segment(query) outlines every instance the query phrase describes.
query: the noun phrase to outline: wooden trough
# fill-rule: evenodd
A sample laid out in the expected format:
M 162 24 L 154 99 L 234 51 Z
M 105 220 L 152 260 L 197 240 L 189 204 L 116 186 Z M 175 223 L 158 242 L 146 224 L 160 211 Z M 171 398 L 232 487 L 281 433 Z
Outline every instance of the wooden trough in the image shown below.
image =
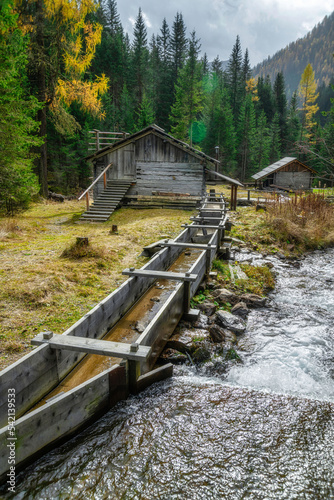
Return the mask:
M 184 314 L 189 314 L 190 300 L 210 267 L 223 239 L 227 217 L 224 202 L 221 198 L 209 206 L 205 198 L 194 223 L 187 225 L 175 240 L 164 240 L 162 247 L 141 269 L 130 268 L 122 273 L 130 276 L 125 282 L 60 336 L 47 332 L 37 335 L 33 341 L 38 347 L 18 361 L 0 372 L 0 482 L 5 482 L 12 467 L 21 468 L 36 457 L 97 418 L 130 393 L 136 393 L 151 384 L 172 374 L 172 365 L 154 369 L 155 363 L 170 336 Z M 162 304 L 136 340 L 130 343 L 101 340 L 131 309 L 156 280 L 160 278 L 170 280 L 174 283 L 166 301 Z M 87 379 L 77 386 L 54 396 L 50 394 L 78 365 L 87 353 L 116 357 L 116 364 Z M 196 249 L 198 256 L 186 272 L 167 271 L 186 248 Z M 200 244 L 195 242 L 198 231 L 207 237 L 208 243 Z

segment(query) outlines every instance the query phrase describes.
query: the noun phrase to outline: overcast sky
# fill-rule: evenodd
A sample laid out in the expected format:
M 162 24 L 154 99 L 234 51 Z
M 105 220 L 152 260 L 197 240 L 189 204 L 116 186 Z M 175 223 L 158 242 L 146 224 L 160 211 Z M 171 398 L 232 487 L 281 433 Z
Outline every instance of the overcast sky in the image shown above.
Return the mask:
M 195 29 L 198 36 L 201 40 L 201 51 L 207 53 L 209 60 L 213 60 L 218 54 L 221 60 L 227 60 L 230 54 L 237 35 L 240 36 L 243 53 L 248 47 L 251 67 L 297 39 L 302 37 L 327 15 L 334 11 L 334 0 L 209 0 L 205 2 L 197 0 L 118 0 L 117 5 L 123 26 L 132 40 L 133 24 L 138 14 L 139 7 L 141 7 L 147 27 L 149 40 L 153 34 L 159 34 L 164 16 L 171 29 L 177 11 L 182 13 L 188 33 Z

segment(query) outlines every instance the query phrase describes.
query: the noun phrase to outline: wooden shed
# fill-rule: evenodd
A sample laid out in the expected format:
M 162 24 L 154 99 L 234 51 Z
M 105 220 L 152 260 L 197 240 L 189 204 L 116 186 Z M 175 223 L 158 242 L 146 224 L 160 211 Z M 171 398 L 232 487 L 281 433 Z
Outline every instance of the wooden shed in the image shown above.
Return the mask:
M 270 187 L 297 190 L 306 190 L 311 188 L 313 179 L 316 172 L 311 168 L 302 163 L 301 161 L 293 157 L 284 157 L 284 158 L 270 165 L 252 176 L 255 181 L 263 187 Z
M 173 137 L 156 125 L 152 125 L 140 131 L 99 150 L 87 157 L 93 166 L 95 183 L 93 193 L 94 201 L 82 218 L 88 220 L 107 220 L 115 208 L 120 204 L 135 207 L 142 207 L 185 208 L 194 209 L 206 191 L 206 169 L 215 170 L 217 160 L 206 155 L 202 152 Z M 242 185 L 237 181 L 226 177 L 227 182 L 235 182 Z

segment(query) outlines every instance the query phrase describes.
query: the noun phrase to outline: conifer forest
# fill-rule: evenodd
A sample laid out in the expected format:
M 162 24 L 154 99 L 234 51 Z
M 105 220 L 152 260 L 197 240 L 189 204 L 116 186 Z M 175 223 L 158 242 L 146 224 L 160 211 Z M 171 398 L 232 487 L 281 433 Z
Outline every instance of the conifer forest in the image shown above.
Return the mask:
M 310 58 L 306 59 L 297 81 L 286 86 L 286 64 L 277 65 L 266 74 L 251 69 L 249 50 L 242 46 L 242 33 L 236 39 L 226 63 L 218 56 L 210 62 L 205 52 L 205 41 L 198 38 L 195 30 L 189 31 L 182 14 L 177 12 L 172 23 L 162 20 L 160 30 L 149 39 L 141 9 L 139 9 L 131 37 L 123 29 L 115 0 L 85 0 L 79 3 L 68 0 L 2 0 L 0 8 L 0 211 L 7 212 L 23 207 L 36 195 L 47 196 L 49 191 L 75 195 L 90 184 L 91 172 L 85 158 L 88 154 L 89 131 L 93 129 L 132 133 L 154 123 L 175 137 L 220 160 L 220 171 L 244 181 L 250 180 L 251 175 L 285 156 L 296 156 L 318 172 L 317 180 L 330 185 L 334 177 L 334 132 L 333 77 L 326 66 L 326 77 L 322 80 L 320 65 L 315 68 Z M 333 15 L 326 19 L 327 31 L 329 22 L 333 23 Z

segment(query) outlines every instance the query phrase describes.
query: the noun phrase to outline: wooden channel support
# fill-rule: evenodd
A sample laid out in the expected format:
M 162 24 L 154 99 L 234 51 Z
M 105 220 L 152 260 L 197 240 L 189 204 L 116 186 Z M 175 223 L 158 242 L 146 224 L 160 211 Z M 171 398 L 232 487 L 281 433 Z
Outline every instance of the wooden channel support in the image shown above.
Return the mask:
M 181 243 L 175 242 L 172 240 L 165 240 L 165 243 L 162 244 L 162 246 L 169 247 L 177 246 L 180 247 L 194 249 L 198 249 L 206 251 L 206 273 L 210 273 L 211 263 L 211 251 L 217 249 L 217 245 L 213 245 L 209 243 L 207 244 L 203 244 Z M 185 310 L 186 314 L 187 310 Z
M 183 282 L 184 286 L 183 301 L 183 310 L 185 313 L 189 311 L 190 307 L 191 291 L 190 285 L 197 280 L 197 274 L 191 274 L 190 272 L 182 273 L 178 273 L 166 271 L 145 271 L 140 269 L 136 270 L 135 268 L 131 268 L 123 270 L 122 274 L 137 277 L 142 277 L 159 279 L 166 279 L 174 281 L 179 281 Z
M 82 352 L 88 354 L 94 354 L 115 357 L 128 359 L 136 361 L 145 361 L 150 354 L 150 348 L 145 346 L 140 346 L 136 343 L 128 344 L 124 343 L 88 338 L 77 337 L 68 335 L 53 334 L 52 332 L 44 332 L 39 334 L 30 341 L 34 345 L 48 344 L 53 349 L 62 349 L 70 351 Z

